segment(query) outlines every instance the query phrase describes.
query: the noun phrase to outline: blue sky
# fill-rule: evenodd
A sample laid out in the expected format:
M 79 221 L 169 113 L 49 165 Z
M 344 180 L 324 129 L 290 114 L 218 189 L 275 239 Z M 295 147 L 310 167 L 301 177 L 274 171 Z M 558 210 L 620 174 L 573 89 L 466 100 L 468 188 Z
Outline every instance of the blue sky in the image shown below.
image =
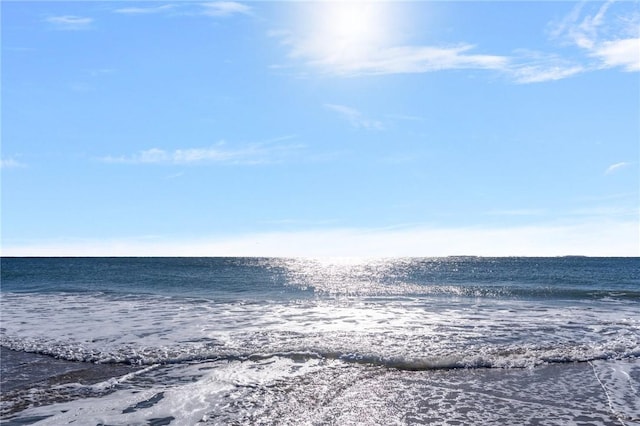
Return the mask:
M 2 251 L 4 255 L 149 255 L 402 256 L 489 255 L 639 255 L 640 2 L 204 2 L 47 1 L 2 3 Z

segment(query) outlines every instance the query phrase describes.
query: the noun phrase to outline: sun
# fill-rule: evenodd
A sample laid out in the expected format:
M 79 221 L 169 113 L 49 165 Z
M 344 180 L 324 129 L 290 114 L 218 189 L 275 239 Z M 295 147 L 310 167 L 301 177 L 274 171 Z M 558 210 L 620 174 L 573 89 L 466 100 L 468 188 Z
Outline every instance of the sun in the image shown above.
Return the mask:
M 382 17 L 377 12 L 379 8 L 375 4 L 359 2 L 333 2 L 328 4 L 321 22 L 325 32 L 325 36 L 330 40 L 346 47 L 352 47 L 379 42 L 381 36 L 380 32 L 382 28 Z
M 373 51 L 386 45 L 390 42 L 391 34 L 391 23 L 390 16 L 386 2 L 362 1 L 328 1 L 320 3 L 315 3 L 313 8 L 305 20 L 307 24 L 305 31 L 308 35 L 306 48 L 314 50 L 315 56 L 319 58 L 323 58 L 325 62 L 340 63 L 366 57 Z

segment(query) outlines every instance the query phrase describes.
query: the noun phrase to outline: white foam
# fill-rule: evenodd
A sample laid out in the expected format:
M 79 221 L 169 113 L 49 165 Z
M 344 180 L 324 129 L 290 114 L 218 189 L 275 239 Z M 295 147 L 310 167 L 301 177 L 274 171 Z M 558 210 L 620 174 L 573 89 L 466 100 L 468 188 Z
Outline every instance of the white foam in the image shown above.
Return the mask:
M 463 424 L 529 424 L 551 419 L 564 424 L 577 424 L 588 419 L 595 424 L 635 424 L 638 420 L 638 387 L 640 383 L 640 365 L 637 360 L 592 362 L 593 369 L 586 363 L 542 366 L 534 369 L 417 371 L 409 372 L 362 364 L 310 357 L 266 356 L 244 361 L 219 361 L 163 365 L 142 370 L 132 375 L 123 376 L 111 390 L 97 398 L 87 398 L 30 408 L 18 414 L 18 419 L 49 416 L 37 424 L 48 425 L 79 424 L 148 424 L 151 419 L 174 418 L 177 425 L 212 424 L 361 424 L 364 418 L 370 424 L 437 423 L 443 419 L 455 420 Z M 111 381 L 96 386 L 100 390 L 108 390 Z M 602 395 L 601 386 L 606 389 L 607 396 Z
M 600 361 L 594 361 L 589 363 L 592 366 L 594 374 L 598 382 L 601 386 L 606 397 L 610 411 L 620 422 L 623 425 L 640 424 L 640 366 L 637 362 L 627 361 L 610 362 Z
M 120 383 L 133 380 L 129 388 L 117 390 L 97 398 L 88 398 L 27 409 L 19 414 L 18 418 L 39 417 L 48 417 L 37 424 L 48 425 L 58 425 L 75 423 L 79 421 L 83 424 L 146 424 L 152 419 L 173 417 L 180 420 L 176 424 L 196 424 L 211 418 L 206 413 L 229 410 L 229 405 L 246 393 L 258 388 L 268 388 L 279 382 L 290 380 L 322 368 L 320 361 L 314 360 L 302 363 L 282 358 L 275 358 L 258 361 L 234 362 L 223 361 L 193 364 L 172 365 L 159 368 L 149 368 L 132 375 L 118 379 Z M 154 383 L 152 388 L 144 388 L 147 383 Z M 111 382 L 99 385 L 102 389 Z
M 411 369 L 432 365 L 456 367 L 529 367 L 547 362 L 587 361 L 597 359 L 619 359 L 640 356 L 640 313 L 635 305 L 616 302 L 550 304 L 505 300 L 487 302 L 483 300 L 422 298 L 389 301 L 360 299 L 312 300 L 284 302 L 218 303 L 212 301 L 148 296 L 119 298 L 102 295 L 38 294 L 2 294 L 3 328 L 0 334 L 0 344 L 12 349 L 49 354 L 65 359 L 95 362 L 127 362 L 148 365 L 160 363 L 223 358 L 243 359 L 255 354 L 309 353 L 357 362 L 371 362 L 391 366 L 395 364 Z

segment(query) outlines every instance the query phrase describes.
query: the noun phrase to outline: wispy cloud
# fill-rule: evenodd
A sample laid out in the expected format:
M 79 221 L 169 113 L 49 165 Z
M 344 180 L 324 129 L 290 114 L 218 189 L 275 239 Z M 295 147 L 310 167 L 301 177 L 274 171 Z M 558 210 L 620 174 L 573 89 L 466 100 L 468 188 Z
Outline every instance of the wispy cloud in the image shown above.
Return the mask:
M 559 39 L 570 45 L 574 45 L 585 51 L 588 56 L 597 60 L 596 68 L 612 68 L 616 67 L 629 72 L 640 71 L 640 13 L 636 10 L 629 14 L 610 16 L 609 11 L 614 2 L 608 0 L 605 4 L 595 3 L 599 8 L 584 11 L 592 5 L 583 3 L 576 6 L 565 18 L 558 22 L 552 23 L 550 35 L 554 38 Z
M 172 10 L 176 6 L 169 4 L 164 5 L 148 7 L 131 7 L 121 8 L 114 10 L 114 13 L 133 15 L 141 15 L 150 14 L 163 13 Z
M 499 69 L 505 66 L 508 59 L 500 55 L 482 54 L 473 44 L 465 43 L 419 45 L 407 42 L 404 38 L 403 28 L 399 28 L 400 20 L 392 19 L 394 12 L 391 8 L 392 3 L 384 2 L 318 2 L 308 10 L 309 15 L 313 15 L 313 19 L 293 30 L 282 29 L 270 32 L 271 36 L 276 37 L 288 49 L 290 58 L 323 73 L 351 77 L 349 76 L 418 73 L 454 69 Z
M 523 66 L 518 66 L 509 71 L 509 72 L 517 83 L 538 83 L 559 80 L 572 76 L 585 71 L 585 68 L 579 65 L 568 67 L 549 65 L 537 66 L 521 65 Z
M 102 76 L 111 75 L 117 72 L 117 70 L 113 68 L 98 68 L 94 69 L 90 69 L 86 70 L 86 72 L 89 76 L 94 77 L 98 77 Z
M 551 39 L 578 49 L 568 57 L 566 49 L 561 54 L 548 52 L 532 52 L 524 46 L 507 53 L 495 54 L 471 43 L 419 45 L 399 42 L 379 37 L 365 42 L 350 35 L 348 31 L 342 33 L 312 26 L 295 31 L 281 30 L 270 31 L 270 35 L 278 39 L 288 50 L 288 58 L 294 65 L 301 64 L 315 72 L 344 77 L 393 74 L 423 73 L 453 70 L 487 70 L 497 72 L 518 84 L 538 83 L 565 79 L 585 72 L 609 68 L 618 68 L 624 71 L 640 71 L 640 12 L 613 15 L 610 10 L 613 2 L 598 5 L 597 10 L 591 10 L 592 5 L 578 5 L 559 22 L 552 22 L 548 33 Z M 283 65 L 274 65 L 279 69 Z
M 370 46 L 360 48 L 356 54 L 347 50 L 337 51 L 325 49 L 324 41 L 309 39 L 297 39 L 289 32 L 272 32 L 271 35 L 281 38 L 283 44 L 290 48 L 289 57 L 295 60 L 301 60 L 305 65 L 316 69 L 323 73 L 348 77 L 352 76 L 369 75 L 424 73 L 452 70 L 489 70 L 501 73 L 517 83 L 537 83 L 563 79 L 586 71 L 585 65 L 561 58 L 555 55 L 520 50 L 511 55 L 497 55 L 476 53 L 477 47 L 471 44 L 463 43 L 453 46 L 414 46 L 410 45 L 390 47 Z
M 509 59 L 503 56 L 474 53 L 475 46 L 468 44 L 462 44 L 447 47 L 402 45 L 389 47 L 372 45 L 367 46 L 361 45 L 354 48 L 333 49 L 327 46 L 339 45 L 331 40 L 325 40 L 321 34 L 304 37 L 297 37 L 288 32 L 272 32 L 271 35 L 279 37 L 282 43 L 290 48 L 289 57 L 296 60 L 302 60 L 306 65 L 311 66 L 325 73 L 346 76 L 396 74 L 419 73 L 455 69 L 503 69 L 507 64 Z
M 373 130 L 380 130 L 384 128 L 382 122 L 365 117 L 361 112 L 353 108 L 347 106 L 335 104 L 325 104 L 325 107 L 336 112 L 350 123 L 352 127 Z
M 0 168 L 4 169 L 15 168 L 23 168 L 27 165 L 13 158 L 7 158 L 5 159 L 0 159 Z
M 177 172 L 179 173 L 175 173 L 165 176 L 165 179 L 170 180 L 179 178 L 183 176 L 184 176 L 184 172 Z
M 235 15 L 250 15 L 252 12 L 252 8 L 245 4 L 232 1 L 214 1 L 210 2 L 190 3 L 192 2 L 179 2 L 157 6 L 131 7 L 117 8 L 112 12 L 124 15 L 141 15 L 164 14 L 171 14 L 179 16 L 205 16 L 217 18 L 229 17 Z
M 251 165 L 273 163 L 279 162 L 303 148 L 301 144 L 288 144 L 256 143 L 238 147 L 229 147 L 224 141 L 209 147 L 169 150 L 154 148 L 143 150 L 128 156 L 107 156 L 99 159 L 106 163 L 141 164 L 165 164 L 184 165 L 207 164 L 222 164 Z
M 518 83 L 538 83 L 542 82 L 560 80 L 586 71 L 585 66 L 577 62 L 565 59 L 557 55 L 522 49 L 518 49 L 514 54 L 508 67 L 505 67 L 505 72 Z
M 631 163 L 627 162 L 619 162 L 609 166 L 605 171 L 605 175 L 608 175 L 618 171 L 631 165 Z
M 61 30 L 82 30 L 89 29 L 94 21 L 93 18 L 87 17 L 83 17 L 71 15 L 66 15 L 62 16 L 54 16 L 46 18 L 45 21 L 50 24 L 56 29 Z
M 216 1 L 214 2 L 202 3 L 201 5 L 204 9 L 203 14 L 206 15 L 216 17 L 224 17 L 231 16 L 237 14 L 250 14 L 252 9 L 248 6 L 242 3 L 231 1 Z

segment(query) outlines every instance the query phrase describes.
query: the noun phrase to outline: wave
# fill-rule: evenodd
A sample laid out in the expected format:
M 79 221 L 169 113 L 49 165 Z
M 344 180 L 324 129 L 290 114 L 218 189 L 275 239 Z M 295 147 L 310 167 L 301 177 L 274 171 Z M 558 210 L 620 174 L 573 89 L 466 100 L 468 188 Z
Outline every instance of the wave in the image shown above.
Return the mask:
M 441 353 L 436 355 L 420 354 L 387 354 L 368 351 L 350 351 L 328 350 L 317 348 L 256 352 L 247 352 L 216 350 L 203 350 L 197 347 L 177 349 L 128 347 L 112 352 L 89 350 L 77 344 L 64 344 L 44 340 L 38 341 L 26 340 L 18 338 L 2 338 L 0 345 L 11 350 L 49 356 L 68 361 L 105 364 L 122 364 L 140 366 L 152 366 L 162 364 L 176 364 L 218 361 L 232 361 L 251 362 L 262 361 L 274 358 L 283 358 L 298 362 L 305 362 L 311 360 L 326 360 L 339 361 L 349 364 L 367 365 L 406 371 L 416 371 L 491 368 L 530 368 L 545 364 L 556 364 L 602 360 L 619 360 L 640 358 L 640 344 L 626 347 L 617 341 L 595 347 L 580 345 L 557 347 L 538 347 L 534 345 L 512 346 L 491 345 Z
M 219 303 L 204 299 L 187 303 L 181 299 L 162 297 L 120 297 L 89 295 L 60 295 L 6 294 L 2 297 L 3 321 L 0 331 L 0 344 L 10 349 L 47 355 L 71 361 L 141 365 L 191 362 L 222 359 L 248 360 L 260 356 L 303 356 L 411 370 L 446 368 L 517 368 L 549 363 L 640 357 L 640 319 L 635 302 L 555 302 L 505 301 L 431 300 L 404 298 L 389 300 L 296 300 L 283 303 Z
M 501 299 L 545 300 L 607 300 L 640 301 L 640 290 L 628 289 L 604 289 L 569 287 L 563 287 L 558 285 L 534 286 L 528 286 L 524 284 L 486 285 L 480 285 L 472 283 L 451 285 L 447 284 L 429 284 L 395 283 L 391 284 L 371 283 L 360 283 L 349 286 L 326 283 L 318 283 L 314 284 L 305 284 L 301 289 L 312 289 L 315 294 L 331 296 L 357 296 L 380 297 L 398 296 L 415 297 L 450 297 Z

